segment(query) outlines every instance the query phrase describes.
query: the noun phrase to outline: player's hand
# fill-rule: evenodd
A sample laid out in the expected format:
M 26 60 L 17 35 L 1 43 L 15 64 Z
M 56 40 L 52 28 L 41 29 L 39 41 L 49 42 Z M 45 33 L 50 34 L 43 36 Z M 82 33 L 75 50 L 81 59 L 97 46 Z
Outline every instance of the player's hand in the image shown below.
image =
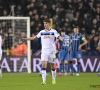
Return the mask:
M 21 41 L 24 41 L 26 39 L 24 38 L 20 38 Z
M 78 50 L 81 50 L 82 46 L 80 45 L 78 48 Z
M 67 40 L 63 39 L 63 43 L 64 42 Z

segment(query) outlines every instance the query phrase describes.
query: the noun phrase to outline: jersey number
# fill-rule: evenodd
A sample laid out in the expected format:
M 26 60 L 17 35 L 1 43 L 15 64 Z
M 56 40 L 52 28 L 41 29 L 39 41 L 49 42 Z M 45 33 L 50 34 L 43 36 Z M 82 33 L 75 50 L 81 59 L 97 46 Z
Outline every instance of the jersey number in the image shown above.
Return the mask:
M 69 46 L 69 40 L 66 40 L 65 38 L 65 43 L 64 41 L 63 46 Z

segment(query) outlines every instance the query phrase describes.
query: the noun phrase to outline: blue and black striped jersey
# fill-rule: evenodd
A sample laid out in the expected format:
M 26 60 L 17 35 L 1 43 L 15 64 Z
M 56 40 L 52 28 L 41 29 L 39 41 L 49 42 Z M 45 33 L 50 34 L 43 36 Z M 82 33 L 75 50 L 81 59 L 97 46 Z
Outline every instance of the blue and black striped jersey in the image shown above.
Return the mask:
M 71 45 L 72 47 L 72 51 L 78 51 L 79 46 L 81 43 L 81 41 L 85 39 L 80 32 L 79 34 L 72 33 L 71 37 L 72 41 Z

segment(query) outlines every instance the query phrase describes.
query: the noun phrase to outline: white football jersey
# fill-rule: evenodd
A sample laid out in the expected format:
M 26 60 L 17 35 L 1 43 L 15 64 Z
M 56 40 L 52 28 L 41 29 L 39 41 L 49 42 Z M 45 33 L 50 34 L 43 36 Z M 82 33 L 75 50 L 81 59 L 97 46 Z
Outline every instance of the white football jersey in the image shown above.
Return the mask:
M 42 49 L 45 48 L 52 48 L 50 47 L 55 48 L 53 47 L 54 43 L 55 37 L 57 38 L 59 36 L 58 32 L 54 29 L 51 29 L 48 31 L 44 29 L 45 30 L 41 30 L 37 35 L 36 34 L 37 38 L 41 38 Z

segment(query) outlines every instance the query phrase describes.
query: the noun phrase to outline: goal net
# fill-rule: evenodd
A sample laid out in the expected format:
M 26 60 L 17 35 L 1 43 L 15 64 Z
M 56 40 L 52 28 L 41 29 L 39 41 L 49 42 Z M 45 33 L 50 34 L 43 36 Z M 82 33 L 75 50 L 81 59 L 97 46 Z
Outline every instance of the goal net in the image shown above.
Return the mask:
M 31 60 L 30 45 L 30 41 L 20 41 L 20 38 L 25 37 L 30 37 L 30 21 L 29 17 L 0 17 L 0 27 L 2 30 L 3 34 L 2 36 L 4 40 L 4 43 L 2 47 L 3 52 L 2 57 L 2 71 L 5 72 L 26 72 L 31 73 Z

